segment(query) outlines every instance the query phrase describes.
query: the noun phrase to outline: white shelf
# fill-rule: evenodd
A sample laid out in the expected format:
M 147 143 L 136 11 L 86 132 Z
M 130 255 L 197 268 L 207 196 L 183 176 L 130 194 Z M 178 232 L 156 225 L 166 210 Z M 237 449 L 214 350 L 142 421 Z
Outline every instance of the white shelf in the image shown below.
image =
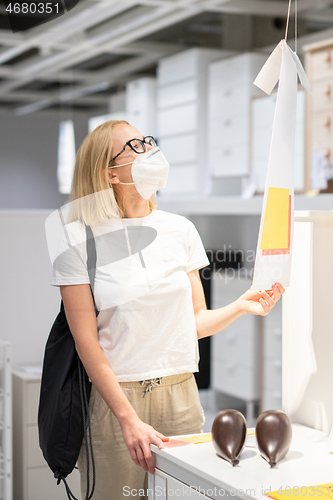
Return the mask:
M 198 196 L 166 197 L 161 196 L 156 198 L 159 209 L 185 215 L 261 215 L 263 196 L 259 195 L 247 200 L 235 196 L 213 197 Z M 305 195 L 295 195 L 295 210 L 321 210 L 328 211 L 333 210 L 333 194 L 323 194 L 313 197 L 309 197 Z
M 185 215 L 261 215 L 263 199 L 262 195 L 255 196 L 248 200 L 244 200 L 237 196 L 217 196 L 211 197 L 194 195 L 192 196 L 187 195 L 170 197 L 161 196 L 157 196 L 157 208 L 163 210 Z M 305 195 L 295 195 L 295 211 L 303 210 L 314 211 L 329 211 L 333 210 L 333 194 L 323 194 L 313 197 L 309 197 Z M 18 215 L 22 216 L 26 213 L 30 214 L 42 215 L 46 218 L 53 210 L 48 210 L 44 209 L 38 210 L 23 210 L 10 209 L 6 210 L 0 210 L 0 214 L 4 214 L 16 217 Z
M 12 482 L 12 437 L 13 432 L 12 425 L 12 393 L 11 370 L 11 344 L 8 342 L 4 342 L 0 341 L 0 384 L 1 388 L 0 395 L 0 465 L 0 500 L 12 500 L 13 497 L 12 492 L 13 483 Z
M 41 378 L 41 374 L 38 375 L 18 370 L 13 370 L 13 424 L 14 458 L 13 462 L 14 478 L 14 500 L 60 500 L 64 500 L 67 496 L 63 484 L 58 486 L 53 474 L 47 465 L 39 446 L 37 421 Z M 75 469 L 67 479 L 70 487 L 78 499 L 82 497 L 77 495 L 80 490 L 80 480 L 79 471 Z M 3 500 L 11 500 L 12 497 L 5 496 Z M 36 367 L 32 365 L 32 370 Z

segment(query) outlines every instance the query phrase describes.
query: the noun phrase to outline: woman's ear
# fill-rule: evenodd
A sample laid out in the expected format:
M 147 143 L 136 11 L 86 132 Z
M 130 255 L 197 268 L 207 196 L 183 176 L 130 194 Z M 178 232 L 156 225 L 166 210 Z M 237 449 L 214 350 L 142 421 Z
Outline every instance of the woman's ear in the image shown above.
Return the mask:
M 108 169 L 108 182 L 112 184 L 116 184 L 120 182 L 120 181 L 116 173 L 113 169 Z

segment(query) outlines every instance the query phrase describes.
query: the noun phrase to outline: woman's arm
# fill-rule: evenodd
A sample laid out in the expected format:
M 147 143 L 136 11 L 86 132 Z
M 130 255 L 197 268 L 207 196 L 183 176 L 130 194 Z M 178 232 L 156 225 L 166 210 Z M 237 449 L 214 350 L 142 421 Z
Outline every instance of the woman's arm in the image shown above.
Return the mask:
M 273 286 L 272 290 L 257 292 L 248 291 L 234 302 L 225 307 L 213 310 L 207 310 L 204 294 L 198 270 L 195 270 L 188 273 L 192 288 L 192 299 L 196 323 L 198 339 L 210 336 L 221 331 L 239 317 L 247 313 L 258 315 L 267 315 L 284 292 L 284 288 L 278 283 Z
M 99 344 L 95 311 L 89 284 L 77 285 L 60 286 L 60 288 L 68 323 L 73 336 L 78 354 L 93 384 L 118 420 L 122 430 L 123 436 L 132 458 L 135 463 L 142 466 L 145 471 L 154 472 L 154 466 L 150 449 L 151 442 L 163 449 L 163 441 L 169 440 L 165 436 L 140 420 L 121 388 L 112 369 Z

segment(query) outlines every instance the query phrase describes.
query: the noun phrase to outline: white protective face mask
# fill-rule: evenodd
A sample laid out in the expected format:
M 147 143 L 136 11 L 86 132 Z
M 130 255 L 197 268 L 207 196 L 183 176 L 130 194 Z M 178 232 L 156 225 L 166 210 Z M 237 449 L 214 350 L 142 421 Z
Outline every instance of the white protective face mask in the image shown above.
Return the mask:
M 108 168 L 114 168 L 127 165 L 132 164 L 131 170 L 131 174 L 134 182 L 128 183 L 120 182 L 120 184 L 126 185 L 130 185 L 134 184 L 138 192 L 144 199 L 148 200 L 159 190 L 165 187 L 167 180 L 170 167 L 169 164 L 159 148 L 160 147 L 156 147 L 142 154 L 137 155 L 134 161 L 129 163 L 113 166 Z

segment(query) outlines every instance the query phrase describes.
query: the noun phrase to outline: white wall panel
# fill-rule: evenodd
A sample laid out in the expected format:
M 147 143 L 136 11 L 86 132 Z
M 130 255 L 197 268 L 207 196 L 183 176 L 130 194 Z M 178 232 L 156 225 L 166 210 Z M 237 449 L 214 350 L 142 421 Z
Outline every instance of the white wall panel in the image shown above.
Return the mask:
M 144 136 L 149 135 L 155 136 L 156 132 L 156 78 L 144 77 L 127 83 L 126 88 L 126 116 L 129 123 L 138 129 Z
M 258 347 L 254 334 L 252 337 L 247 337 L 242 334 L 244 332 L 229 332 L 222 331 L 222 332 L 215 334 L 214 337 L 212 356 L 213 362 L 217 361 L 228 363 L 228 360 L 233 360 L 237 361 L 237 364 L 251 368 L 254 367 L 257 360 L 256 351 Z
M 213 81 L 213 87 L 229 87 L 230 85 L 242 83 L 248 84 L 252 84 L 257 75 L 261 69 L 266 59 L 266 57 L 260 54 L 251 54 L 245 53 L 216 63 L 212 65 L 211 74 Z
M 157 95 L 157 105 L 159 109 L 166 107 L 172 106 L 181 105 L 188 102 L 195 101 L 198 97 L 197 81 L 194 77 L 193 79 L 191 79 L 162 86 L 159 87 Z
M 265 404 L 263 411 L 275 409 L 280 410 L 282 410 L 282 392 L 280 391 L 272 391 L 271 389 L 267 389 L 264 394 L 264 398 Z
M 247 171 L 249 160 L 249 149 L 247 144 L 244 145 L 239 145 L 226 147 L 222 149 L 216 146 L 211 148 L 209 157 L 212 165 L 214 165 L 214 177 L 228 177 L 243 175 Z
M 238 145 L 238 144 L 245 145 L 249 145 L 249 138 L 250 120 L 248 115 L 235 115 L 229 118 L 221 118 L 210 121 L 209 132 L 209 137 L 210 143 L 223 149 L 226 150 L 231 146 Z M 242 140 L 243 136 L 245 140 Z
M 181 53 L 162 59 L 159 63 L 157 73 L 158 80 L 161 85 L 167 84 L 189 78 L 197 76 L 197 54 L 194 50 L 192 51 L 185 51 Z
M 212 88 L 209 90 L 208 101 L 208 110 L 210 118 L 214 119 L 223 116 L 232 116 L 245 113 L 249 114 L 250 110 L 250 102 L 251 94 L 249 85 L 240 84 L 240 85 L 229 86 L 223 89 L 217 88 Z
M 52 211 L 35 210 L 5 211 L 0 211 L 0 228 L 3 244 L 0 249 L 0 256 L 2 264 L 2 306 L 0 310 L 0 321 L 1 325 L 0 340 L 10 341 L 12 345 L 12 358 L 14 367 L 18 364 L 42 364 L 45 344 L 53 322 L 60 309 L 61 296 L 58 288 L 50 285 L 52 267 L 48 252 L 45 231 L 45 221 Z
M 183 134 L 179 136 L 171 137 L 167 138 L 163 138 L 159 140 L 159 146 L 170 164 L 193 163 L 196 161 L 197 155 L 198 139 L 196 133 L 189 134 Z
M 260 395 L 259 388 L 259 373 L 255 370 L 245 367 L 229 361 L 224 362 L 213 363 L 212 370 L 212 382 L 214 389 L 238 398 L 243 399 L 246 401 L 258 399 Z
M 163 136 L 174 136 L 178 134 L 191 132 L 196 130 L 198 125 L 198 112 L 196 104 L 192 103 L 193 104 L 187 104 L 177 107 L 160 110 L 158 116 L 158 137 Z

